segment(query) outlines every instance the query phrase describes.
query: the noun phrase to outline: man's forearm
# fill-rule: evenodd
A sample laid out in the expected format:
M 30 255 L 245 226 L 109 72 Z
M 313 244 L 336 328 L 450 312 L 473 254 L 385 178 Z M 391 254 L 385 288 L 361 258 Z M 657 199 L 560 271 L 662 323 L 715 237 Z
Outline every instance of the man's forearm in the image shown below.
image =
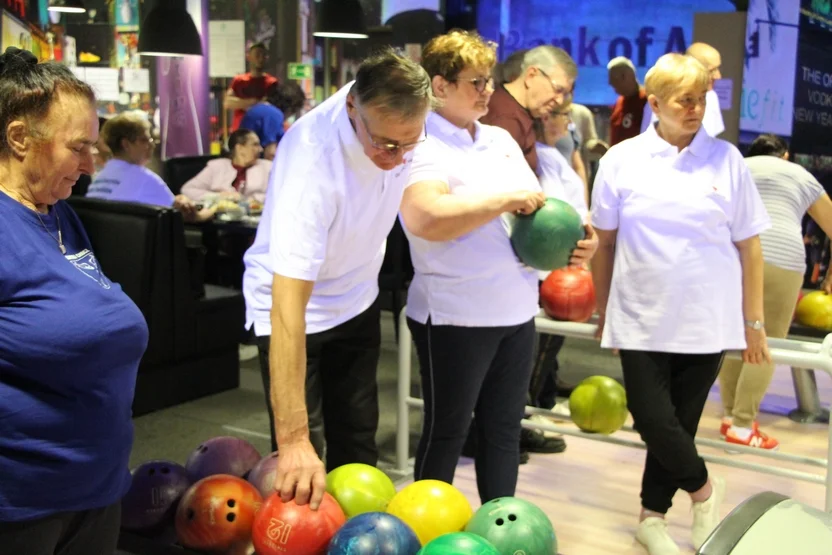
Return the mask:
M 225 110 L 247 110 L 256 104 L 260 99 L 244 99 L 231 95 L 230 95 L 225 98 L 224 105 Z
M 270 395 L 278 444 L 292 443 L 303 440 L 308 440 L 308 420 L 306 402 L 306 332 L 305 315 L 308 296 L 296 291 L 279 291 L 281 287 L 277 282 L 273 288 L 274 305 L 271 312 L 272 331 L 270 342 L 269 360 L 271 384 Z

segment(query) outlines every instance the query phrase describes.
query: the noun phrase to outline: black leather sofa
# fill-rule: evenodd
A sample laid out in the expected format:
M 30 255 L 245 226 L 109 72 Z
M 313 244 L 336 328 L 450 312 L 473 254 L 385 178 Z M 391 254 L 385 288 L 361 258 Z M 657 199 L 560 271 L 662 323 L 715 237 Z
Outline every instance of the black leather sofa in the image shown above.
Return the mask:
M 181 214 L 173 209 L 76 197 L 68 200 L 82 220 L 102 269 L 111 280 L 118 283 L 144 314 L 150 330 L 149 345 L 140 366 L 133 409 L 136 416 L 237 387 L 239 383 L 239 344 L 243 333 L 245 308 L 242 293 L 229 289 L 206 285 L 202 296 L 194 294 Z
M 181 187 L 203 170 L 209 161 L 219 157 L 219 156 L 208 155 L 204 156 L 178 157 L 169 159 L 164 162 L 163 177 L 168 186 L 176 196 L 181 192 Z

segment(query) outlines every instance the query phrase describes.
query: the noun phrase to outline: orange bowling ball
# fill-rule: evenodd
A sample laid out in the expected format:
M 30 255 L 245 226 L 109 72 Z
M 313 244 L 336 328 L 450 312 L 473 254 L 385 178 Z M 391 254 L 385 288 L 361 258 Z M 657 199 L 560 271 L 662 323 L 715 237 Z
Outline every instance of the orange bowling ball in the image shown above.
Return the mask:
M 325 493 L 322 503 L 315 512 L 307 505 L 297 505 L 294 500 L 284 503 L 276 492 L 267 498 L 254 520 L 252 539 L 257 555 L 319 555 L 324 553 L 334 535 L 346 523 L 346 516 L 337 501 L 330 494 Z
M 211 553 L 227 553 L 231 551 L 237 552 L 243 547 L 250 544 L 252 529 L 256 514 L 262 503 L 262 497 L 255 487 L 241 478 L 229 475 L 215 475 L 200 480 L 189 488 L 182 498 L 176 512 L 175 526 L 179 542 L 187 548 L 205 551 Z
M 557 320 L 577 322 L 585 322 L 590 319 L 596 308 L 596 297 L 591 272 L 583 268 L 573 267 L 567 267 L 552 272 L 544 281 L 540 289 L 540 300 L 545 313 L 551 318 Z

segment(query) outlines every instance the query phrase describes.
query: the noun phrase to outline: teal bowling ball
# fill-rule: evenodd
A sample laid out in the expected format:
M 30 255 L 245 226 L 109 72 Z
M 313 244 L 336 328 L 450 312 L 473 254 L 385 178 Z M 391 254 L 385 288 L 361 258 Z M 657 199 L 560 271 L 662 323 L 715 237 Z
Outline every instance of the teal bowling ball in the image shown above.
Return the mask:
M 511 244 L 519 259 L 525 264 L 537 270 L 552 271 L 568 266 L 572 251 L 576 248 L 577 242 L 585 238 L 585 228 L 580 216 L 572 206 L 561 200 L 549 197 L 541 208 L 531 215 L 520 215 L 516 216 L 511 227 Z
M 465 531 L 483 537 L 493 545 L 501 555 L 557 555 L 558 543 L 552 523 L 543 511 L 535 505 L 527 501 L 513 497 L 503 497 L 485 503 L 474 515 L 466 526 Z

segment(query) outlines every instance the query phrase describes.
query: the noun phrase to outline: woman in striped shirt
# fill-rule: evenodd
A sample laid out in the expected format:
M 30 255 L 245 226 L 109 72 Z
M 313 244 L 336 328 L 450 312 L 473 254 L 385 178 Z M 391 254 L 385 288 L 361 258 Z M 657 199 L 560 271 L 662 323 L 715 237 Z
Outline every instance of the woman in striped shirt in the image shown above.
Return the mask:
M 802 220 L 807 211 L 828 236 L 832 236 L 832 202 L 822 186 L 809 172 L 799 165 L 788 160 L 788 144 L 775 135 L 765 134 L 759 136 L 750 147 L 746 161 L 772 222 L 772 227 L 760 234 L 764 261 L 764 312 L 767 337 L 783 338 L 787 336 L 803 281 L 806 266 L 802 230 Z M 774 450 L 780 445 L 777 440 L 760 431 L 756 420 L 760 404 L 770 383 L 774 370 L 774 363 L 750 364 L 731 359 L 724 361 L 719 378 L 724 411 L 720 432 L 728 443 Z M 832 293 L 831 273 L 823 282 L 823 289 L 828 293 Z

